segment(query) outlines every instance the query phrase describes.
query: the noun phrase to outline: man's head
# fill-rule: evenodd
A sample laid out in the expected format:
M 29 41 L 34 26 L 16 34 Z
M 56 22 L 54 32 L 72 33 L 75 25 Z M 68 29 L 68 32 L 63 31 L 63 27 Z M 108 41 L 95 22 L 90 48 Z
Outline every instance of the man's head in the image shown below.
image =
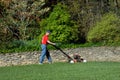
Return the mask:
M 46 35 L 49 35 L 51 33 L 50 30 L 47 30 L 46 33 Z

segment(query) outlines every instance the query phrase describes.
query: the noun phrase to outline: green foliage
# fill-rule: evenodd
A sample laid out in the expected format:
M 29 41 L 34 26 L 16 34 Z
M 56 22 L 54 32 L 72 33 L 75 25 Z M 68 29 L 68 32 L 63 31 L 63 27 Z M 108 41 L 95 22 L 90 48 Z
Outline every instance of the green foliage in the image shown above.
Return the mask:
M 3 48 L 0 48 L 0 54 L 3 53 L 13 53 L 18 52 L 33 51 L 37 51 L 41 50 L 41 46 L 39 42 L 37 41 L 39 40 L 32 40 L 28 41 L 14 41 L 11 43 L 5 43 L 3 44 L 2 42 L 1 47 Z M 90 43 L 80 44 L 73 44 L 75 43 L 67 44 L 64 43 L 64 44 L 61 43 L 56 46 L 61 47 L 59 48 L 64 49 L 69 48 L 70 49 L 84 47 L 91 47 L 106 46 L 120 46 L 120 42 L 114 43 L 110 44 L 112 43 L 105 45 L 101 42 L 97 43 L 92 43 L 88 42 Z M 51 50 L 56 50 L 56 48 L 51 45 L 48 45 L 48 49 Z M 6 45 L 8 46 L 5 46 Z
M 38 34 L 31 35 L 29 32 L 30 27 L 31 27 L 34 29 L 30 32 L 32 32 L 32 34 L 34 33 L 32 31 L 36 32 L 35 31 L 39 32 L 37 31 L 40 29 L 36 29 L 39 27 L 38 22 L 40 17 L 50 10 L 50 8 L 48 7 L 44 7 L 43 9 L 44 4 L 45 6 L 45 2 L 44 0 L 40 1 L 42 0 L 11 0 L 10 2 L 8 1 L 8 3 L 5 1 L 6 4 L 7 3 L 8 5 L 9 2 L 9 5 L 6 6 L 8 7 L 5 7 L 4 1 L 0 1 L 0 28 L 3 26 L 4 29 L 6 29 L 6 32 L 9 32 L 5 34 L 3 34 L 4 36 L 9 35 L 9 33 L 12 33 L 12 35 L 10 35 L 11 38 L 8 40 L 7 37 L 4 38 L 7 39 L 8 41 L 13 40 L 16 39 L 15 35 L 16 37 L 17 35 L 17 39 L 22 40 L 27 40 L 29 38 L 33 38 L 34 35 L 35 37 L 39 35 Z M 0 34 L 1 32 L 5 33 L 5 30 L 4 32 L 0 29 Z M 1 34 L 0 37 L 1 39 Z
M 114 43 L 120 41 L 120 20 L 117 15 L 111 12 L 109 13 L 104 15 L 100 21 L 96 23 L 94 27 L 90 30 L 88 34 L 87 39 L 89 42 L 104 42 L 105 44 L 108 43 Z
M 32 48 L 28 45 L 26 45 L 26 42 L 33 42 L 33 40 L 34 39 L 38 37 L 36 36 L 38 36 L 40 32 L 39 33 L 40 29 L 39 31 L 39 25 L 37 21 L 39 21 L 39 19 L 42 15 L 48 11 L 49 11 L 49 7 L 46 8 L 46 7 L 43 8 L 41 7 L 45 5 L 45 1 L 44 0 L 40 1 L 42 0 L 12 0 L 11 2 L 10 0 L 9 6 L 8 4 L 6 8 L 5 6 L 0 0 L 0 42 L 1 46 L 0 47 L 1 51 L 0 52 L 16 52 L 22 50 L 20 51 L 36 50 Z M 26 41 L 27 40 L 32 40 L 32 41 Z M 24 39 L 25 41 L 23 41 Z
M 5 46 L 2 46 L 2 49 L 0 49 L 0 53 L 9 53 L 18 52 L 31 51 L 35 51 L 39 50 L 40 46 L 39 42 L 38 41 L 38 40 L 22 41 L 23 40 L 13 40 L 15 41 L 10 41 L 12 42 L 1 44 Z
M 52 11 L 48 18 L 42 20 L 42 22 L 40 22 L 40 26 L 42 27 L 41 30 L 42 34 L 41 32 L 40 38 L 42 37 L 46 30 L 51 30 L 52 32 L 50 36 L 50 40 L 54 41 L 55 42 L 64 42 L 62 43 L 73 41 L 77 41 L 78 39 L 77 35 L 78 31 L 77 32 L 77 27 L 73 21 L 71 20 L 70 19 L 70 15 L 67 11 L 67 10 L 66 6 L 59 3 L 60 4 L 58 4 L 54 7 L 53 12 Z
M 86 34 L 87 34 L 89 29 L 92 24 L 94 19 L 93 14 L 93 12 L 89 11 L 93 9 L 91 8 L 94 7 L 94 5 L 91 6 L 93 7 L 89 7 L 92 5 L 85 4 L 88 2 L 84 3 L 86 2 L 83 0 L 67 0 L 65 1 L 69 3 L 67 4 L 68 10 L 71 15 L 71 19 L 75 21 L 79 28 L 79 35 L 78 33 L 79 42 L 77 43 L 85 43 L 86 41 Z M 91 0 L 90 2 L 92 2 Z
M 8 24 L 9 22 L 10 27 L 11 25 L 13 29 L 14 25 L 19 32 L 19 35 L 20 39 L 25 40 L 27 40 L 28 35 L 25 34 L 28 33 L 28 26 L 32 25 L 33 23 L 37 23 L 36 20 L 36 19 L 40 19 L 38 18 L 43 15 L 43 14 L 49 10 L 49 8 L 46 8 L 42 9 L 42 6 L 45 5 L 45 2 L 40 0 L 36 0 L 32 1 L 24 0 L 21 1 L 17 0 L 13 0 L 10 4 L 10 9 L 7 10 L 8 16 L 7 14 L 7 19 L 9 19 Z M 35 29 L 35 26 L 34 27 Z

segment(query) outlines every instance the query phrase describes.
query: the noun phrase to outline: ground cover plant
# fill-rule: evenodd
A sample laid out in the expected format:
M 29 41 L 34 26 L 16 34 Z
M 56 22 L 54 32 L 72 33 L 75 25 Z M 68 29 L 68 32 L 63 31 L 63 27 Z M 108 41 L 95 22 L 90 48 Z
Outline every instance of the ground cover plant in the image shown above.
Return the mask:
M 0 80 L 119 80 L 120 78 L 120 63 L 118 62 L 88 62 L 86 63 L 78 63 L 74 64 L 66 63 L 61 63 L 45 64 L 41 65 L 37 64 L 32 65 L 16 66 L 4 67 L 0 67 Z
M 21 42 L 16 41 L 15 43 L 10 43 L 14 46 L 10 47 L 8 47 L 4 49 L 2 47 L 0 50 L 0 54 L 13 53 L 23 52 L 32 51 L 40 51 L 41 49 L 41 47 L 39 43 L 35 40 L 31 41 L 23 41 L 25 42 L 19 41 Z M 94 47 L 107 46 L 105 47 L 109 46 L 107 47 L 113 47 L 111 46 L 116 47 L 120 46 L 120 42 L 108 44 L 107 45 L 101 42 L 97 43 L 92 43 L 78 44 L 70 43 L 72 44 L 60 43 L 61 44 L 57 43 L 55 44 L 59 44 L 57 46 L 63 49 L 67 48 L 72 49 L 70 48 L 75 48 L 90 47 Z M 57 49 L 52 46 L 53 45 L 48 45 L 48 49 L 51 50 Z M 18 45 L 20 46 L 17 46 Z

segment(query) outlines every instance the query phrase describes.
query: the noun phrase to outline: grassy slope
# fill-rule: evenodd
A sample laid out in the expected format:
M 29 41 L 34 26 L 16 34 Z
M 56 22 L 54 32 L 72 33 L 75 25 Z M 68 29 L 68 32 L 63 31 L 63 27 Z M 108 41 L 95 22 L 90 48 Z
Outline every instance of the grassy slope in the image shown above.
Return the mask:
M 2 67 L 0 69 L 0 80 L 119 80 L 120 78 L 120 63 L 118 62 L 90 62 L 86 63 L 78 63 L 74 64 L 62 63 L 55 63 L 50 65 L 50 64 L 39 65 L 37 64 L 33 65 L 21 66 Z

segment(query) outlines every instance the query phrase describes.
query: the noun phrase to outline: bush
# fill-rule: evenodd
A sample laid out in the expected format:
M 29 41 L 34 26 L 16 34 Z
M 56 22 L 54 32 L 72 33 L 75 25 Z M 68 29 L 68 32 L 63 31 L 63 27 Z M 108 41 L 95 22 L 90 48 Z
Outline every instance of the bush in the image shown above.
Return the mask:
M 101 21 L 97 22 L 93 28 L 88 32 L 87 39 L 89 42 L 104 42 L 106 44 L 111 43 L 115 43 L 120 41 L 120 20 L 117 15 L 111 12 L 107 14 L 106 14 L 102 17 Z
M 40 25 L 42 29 L 41 30 L 42 33 L 40 35 L 40 40 L 41 38 L 45 32 L 47 30 L 51 30 L 52 32 L 50 38 L 51 41 L 58 42 L 62 42 L 66 43 L 66 42 L 68 43 L 72 41 L 77 41 L 78 39 L 77 32 L 78 34 L 77 27 L 74 22 L 70 20 L 70 15 L 67 11 L 67 7 L 66 6 L 59 3 L 59 4 L 56 5 L 51 13 L 48 18 L 44 19 L 40 22 Z
M 7 53 L 18 52 L 31 51 L 35 51 L 39 50 L 40 47 L 40 43 L 39 45 L 38 40 L 33 40 L 25 41 L 19 40 L 15 40 L 8 43 L 5 43 L 4 48 L 3 46 L 0 50 L 0 53 Z
M 21 50 L 28 51 L 34 51 L 39 50 L 40 44 L 38 41 L 39 40 L 32 40 L 28 41 L 24 41 L 25 46 L 24 44 L 23 48 L 21 45 L 20 48 Z

